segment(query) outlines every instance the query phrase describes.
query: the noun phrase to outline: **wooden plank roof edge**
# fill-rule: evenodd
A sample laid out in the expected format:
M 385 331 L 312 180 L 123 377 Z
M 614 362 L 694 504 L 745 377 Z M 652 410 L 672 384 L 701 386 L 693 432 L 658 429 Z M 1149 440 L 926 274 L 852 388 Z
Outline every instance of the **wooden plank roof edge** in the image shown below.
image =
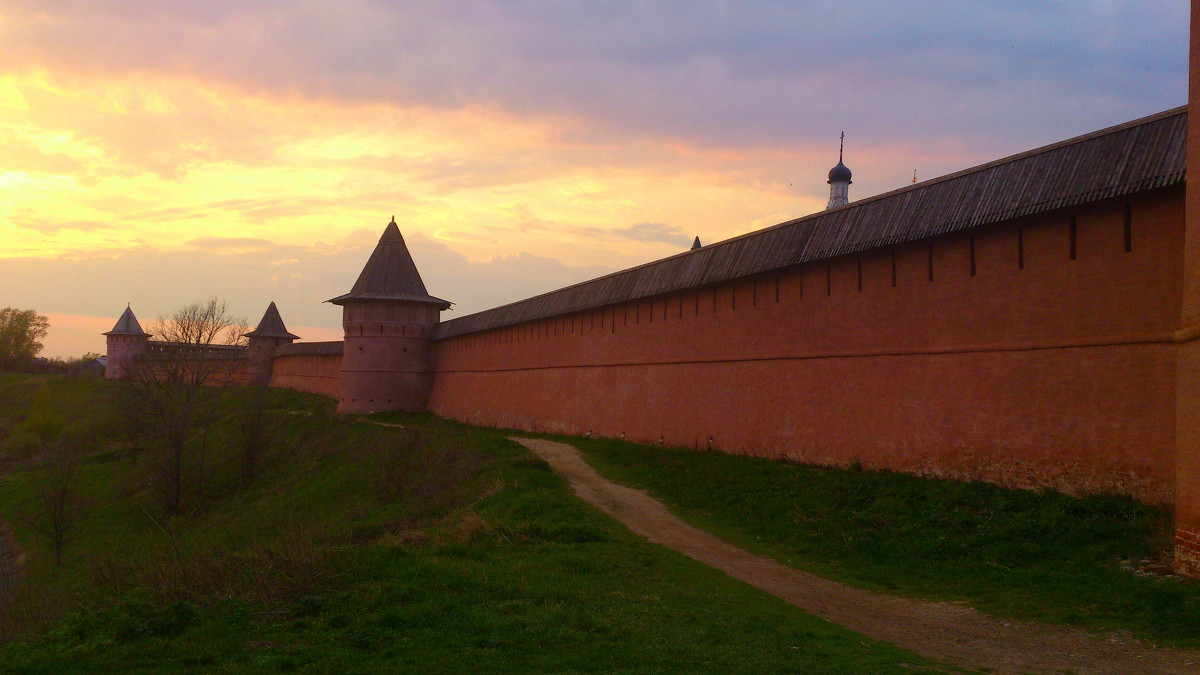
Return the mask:
M 770 232 L 841 212 L 849 212 L 873 203 L 929 188 L 933 186 L 997 167 L 1169 118 L 1187 114 L 1187 104 L 1011 155 L 849 203 L 839 207 L 819 211 L 705 245 L 699 249 L 692 249 L 606 274 L 508 303 L 451 319 L 438 325 L 434 339 L 470 333 L 576 311 L 584 311 L 611 304 L 609 300 L 592 305 L 586 303 L 550 315 L 520 318 L 513 322 L 502 321 L 498 324 L 468 328 L 462 333 L 452 333 L 454 324 L 463 325 L 482 315 L 502 315 L 505 310 L 521 305 L 529 305 L 550 296 L 559 295 L 585 285 L 591 285 L 620 276 L 630 275 L 638 270 L 667 263 L 672 260 L 691 255 L 712 254 L 713 250 Z M 702 286 L 720 281 L 698 284 Z

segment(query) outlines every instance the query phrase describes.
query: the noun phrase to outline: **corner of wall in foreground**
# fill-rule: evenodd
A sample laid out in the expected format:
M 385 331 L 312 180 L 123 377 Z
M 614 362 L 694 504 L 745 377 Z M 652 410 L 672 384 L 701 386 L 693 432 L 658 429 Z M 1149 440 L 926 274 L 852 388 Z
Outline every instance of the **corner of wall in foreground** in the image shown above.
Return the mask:
M 1200 339 L 1193 338 L 1179 343 L 1177 353 L 1175 526 L 1175 566 L 1177 571 L 1188 576 L 1200 577 Z M 1187 238 L 1191 240 L 1200 234 L 1193 231 L 1198 225 L 1189 217 Z M 1188 316 L 1185 302 L 1184 325 L 1194 324 L 1198 319 Z M 1197 271 L 1196 259 L 1190 258 L 1186 270 Z M 1189 211 L 1193 210 L 1192 188 L 1189 184 Z
M 1176 528 L 1175 567 L 1182 574 L 1200 577 L 1200 341 L 1193 336 L 1200 325 L 1200 114 L 1196 114 L 1200 107 L 1200 14 L 1193 3 L 1191 14 L 1189 73 L 1189 107 L 1187 161 L 1186 193 L 1182 307 L 1180 317 L 1184 335 L 1177 353 L 1176 457 L 1175 524 Z

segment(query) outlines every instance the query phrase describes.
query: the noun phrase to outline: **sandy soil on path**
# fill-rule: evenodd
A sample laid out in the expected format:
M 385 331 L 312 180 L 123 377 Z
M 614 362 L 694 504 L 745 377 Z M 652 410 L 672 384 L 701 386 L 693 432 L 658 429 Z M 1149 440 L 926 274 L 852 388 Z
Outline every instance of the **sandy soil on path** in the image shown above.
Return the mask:
M 1200 673 L 1200 654 L 1150 646 L 1120 634 L 1094 634 L 1074 628 L 1000 619 L 958 604 L 929 602 L 877 594 L 833 582 L 744 551 L 682 521 L 646 493 L 605 480 L 570 445 L 537 439 L 513 438 L 536 453 L 567 478 L 578 496 L 619 520 L 637 534 L 715 568 L 781 598 L 803 610 L 880 641 L 884 641 L 932 659 L 965 668 L 1004 673 Z

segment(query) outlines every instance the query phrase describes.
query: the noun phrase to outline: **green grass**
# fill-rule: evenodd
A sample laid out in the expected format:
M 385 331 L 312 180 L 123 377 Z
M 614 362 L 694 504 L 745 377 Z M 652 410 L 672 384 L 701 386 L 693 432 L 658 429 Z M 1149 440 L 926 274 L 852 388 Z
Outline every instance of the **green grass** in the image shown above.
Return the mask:
M 148 469 L 153 451 L 117 424 L 90 417 L 121 409 L 122 384 L 0 376 L 0 415 L 7 430 L 36 426 L 27 420 L 73 410 L 61 429 L 87 423 L 96 441 L 78 452 L 79 491 L 87 497 L 86 519 L 66 547 L 63 566 L 55 566 L 47 544 L 19 525 L 15 530 L 29 558 L 28 580 L 2 616 L 8 642 L 0 647 L 0 671 L 25 673 L 122 672 L 630 672 L 906 672 L 919 658 L 831 625 L 709 568 L 641 540 L 576 498 L 550 467 L 495 431 L 465 427 L 422 415 L 388 414 L 374 419 L 407 426 L 402 430 L 331 417 L 329 400 L 270 390 L 267 445 L 256 480 L 247 483 L 240 469 L 238 423 L 244 391 L 221 393 L 222 419 L 209 430 L 204 473 L 192 462 L 183 513 L 167 518 L 158 506 Z M 45 473 L 36 451 L 0 467 L 0 518 L 16 523 L 36 509 L 36 483 Z
M 809 466 L 783 461 L 597 439 L 569 438 L 602 473 L 614 480 L 646 489 L 684 518 L 750 550 L 770 555 L 785 563 L 862 587 L 898 594 L 948 600 L 963 600 L 982 610 L 1010 617 L 1079 625 L 1094 629 L 1125 629 L 1150 641 L 1200 648 L 1200 582 L 1136 574 L 1120 561 L 1170 561 L 1173 532 L 1171 510 L 1120 496 L 1096 496 L 1079 499 L 1051 492 L 1010 490 L 983 483 L 959 483 L 888 472 Z

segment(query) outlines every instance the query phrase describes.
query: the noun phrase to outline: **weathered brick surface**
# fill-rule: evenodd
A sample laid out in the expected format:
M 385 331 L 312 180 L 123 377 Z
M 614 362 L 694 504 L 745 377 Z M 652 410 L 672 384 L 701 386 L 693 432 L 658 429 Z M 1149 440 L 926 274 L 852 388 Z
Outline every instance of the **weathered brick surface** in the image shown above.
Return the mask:
M 134 360 L 146 352 L 149 336 L 145 335 L 107 335 L 106 340 L 106 353 L 107 357 L 105 373 L 105 379 L 125 379 L 132 375 L 131 368 Z
M 265 337 L 253 337 L 248 338 L 247 351 L 247 383 L 256 386 L 266 386 L 270 384 L 272 378 L 273 362 L 273 353 L 278 346 L 292 343 L 293 338 Z
M 289 355 L 273 357 L 270 386 L 321 394 L 335 398 L 341 398 L 341 375 L 342 359 L 341 355 Z
M 354 300 L 345 302 L 343 309 L 343 322 L 345 337 L 338 413 L 361 413 L 392 410 L 424 410 L 433 377 L 428 338 L 439 319 L 438 309 L 434 305 L 408 302 Z
M 1200 578 L 1200 532 L 1176 528 L 1176 558 L 1175 567 L 1179 573 Z

